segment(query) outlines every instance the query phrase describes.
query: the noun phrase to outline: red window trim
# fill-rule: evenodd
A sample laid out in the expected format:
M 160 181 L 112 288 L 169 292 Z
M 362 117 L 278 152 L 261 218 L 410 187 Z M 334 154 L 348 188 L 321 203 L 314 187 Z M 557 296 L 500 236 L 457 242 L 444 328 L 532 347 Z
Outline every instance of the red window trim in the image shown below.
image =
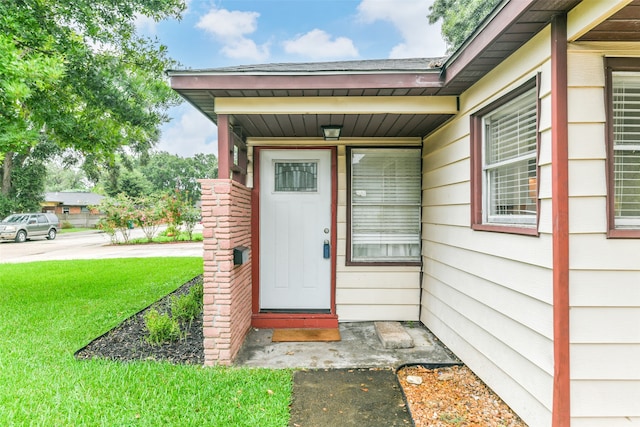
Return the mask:
M 395 262 L 385 261 L 352 261 L 351 246 L 351 161 L 351 153 L 353 149 L 415 149 L 420 151 L 420 157 L 422 157 L 422 151 L 421 147 L 415 146 L 350 146 L 346 148 L 345 158 L 346 156 L 347 182 L 347 219 L 346 253 L 345 266 L 422 266 L 422 261 L 399 261 Z M 422 169 L 421 171 L 421 181 L 422 179 Z
M 640 72 L 640 58 L 624 58 L 605 58 L 605 65 L 606 122 L 606 164 L 607 194 L 606 198 L 607 202 L 607 238 L 640 238 L 640 228 L 635 229 L 616 228 L 615 223 L 615 187 L 614 146 L 613 113 L 612 74 L 613 71 L 631 71 Z
M 535 236 L 539 236 L 540 200 L 536 197 L 536 223 L 532 226 L 520 226 L 512 224 L 483 223 L 483 208 L 484 204 L 482 180 L 482 150 L 483 144 L 482 133 L 482 120 L 484 116 L 494 111 L 498 108 L 530 90 L 536 88 L 538 92 L 537 101 L 537 122 L 539 122 L 540 108 L 539 90 L 540 86 L 540 73 L 537 76 L 495 101 L 470 116 L 470 162 L 471 170 L 470 174 L 471 196 L 471 229 L 478 231 L 484 231 Z M 540 135 L 537 131 L 537 145 L 536 164 L 539 165 L 540 147 Z M 540 170 L 537 165 L 536 196 L 539 194 L 539 184 Z

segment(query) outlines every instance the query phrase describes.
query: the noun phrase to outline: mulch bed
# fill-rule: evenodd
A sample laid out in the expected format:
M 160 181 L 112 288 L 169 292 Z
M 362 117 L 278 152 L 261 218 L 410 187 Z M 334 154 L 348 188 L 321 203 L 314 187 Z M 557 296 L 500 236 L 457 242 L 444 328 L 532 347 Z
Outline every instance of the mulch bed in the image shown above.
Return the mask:
M 120 361 L 149 360 L 166 361 L 177 364 L 204 364 L 203 331 L 202 315 L 198 317 L 189 324 L 181 325 L 181 329 L 185 333 L 185 337 L 179 341 L 155 345 L 149 344 L 145 339 L 148 334 L 144 322 L 144 314 L 153 307 L 160 313 L 166 313 L 170 312 L 171 297 L 187 294 L 191 286 L 202 281 L 202 276 L 198 276 L 185 284 L 172 293 L 127 319 L 120 325 L 94 340 L 85 347 L 76 352 L 76 358 L 81 359 L 102 358 Z
M 466 366 L 456 366 L 431 369 L 421 366 L 410 366 L 398 370 L 398 379 L 401 385 L 413 419 L 416 427 L 448 427 L 452 426 L 467 427 L 526 427 L 526 425 L 513 411 Z

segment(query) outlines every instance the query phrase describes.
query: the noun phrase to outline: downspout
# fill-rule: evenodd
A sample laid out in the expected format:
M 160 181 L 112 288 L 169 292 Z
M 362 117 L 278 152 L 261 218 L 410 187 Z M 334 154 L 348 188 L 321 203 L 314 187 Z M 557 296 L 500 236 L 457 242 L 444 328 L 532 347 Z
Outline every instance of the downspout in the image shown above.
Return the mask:
M 551 24 L 551 80 L 552 170 L 553 283 L 553 308 L 554 364 L 552 422 L 553 427 L 569 426 L 571 421 L 570 404 L 570 336 L 569 313 L 569 232 L 568 125 L 567 14 L 560 14 L 553 17 Z

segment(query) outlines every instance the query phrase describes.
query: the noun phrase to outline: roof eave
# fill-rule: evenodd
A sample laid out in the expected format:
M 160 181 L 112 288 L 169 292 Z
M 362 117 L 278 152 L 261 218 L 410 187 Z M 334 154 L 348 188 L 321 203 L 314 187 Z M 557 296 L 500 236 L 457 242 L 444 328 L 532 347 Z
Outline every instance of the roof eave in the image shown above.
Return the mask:
M 505 0 L 492 11 L 492 12 L 454 53 L 447 59 L 443 65 L 444 85 L 455 79 L 471 62 L 479 57 L 511 25 L 537 1 L 535 0 L 525 0 L 513 1 Z
M 274 89 L 289 90 L 312 89 L 385 89 L 408 88 L 438 88 L 442 86 L 439 69 L 421 72 L 351 73 L 329 74 L 269 74 L 253 74 L 231 73 L 215 74 L 192 72 L 187 73 L 177 72 L 169 74 L 172 88 L 176 90 L 214 89 L 219 90 L 267 90 Z

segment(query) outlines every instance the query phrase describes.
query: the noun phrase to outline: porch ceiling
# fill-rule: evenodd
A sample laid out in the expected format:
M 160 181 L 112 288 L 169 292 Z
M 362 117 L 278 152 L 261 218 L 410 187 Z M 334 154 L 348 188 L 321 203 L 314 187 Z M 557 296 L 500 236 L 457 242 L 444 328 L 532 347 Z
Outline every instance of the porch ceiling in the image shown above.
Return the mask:
M 626 6 L 606 20 L 578 39 L 580 41 L 607 41 L 618 42 L 633 41 L 635 42 L 640 41 L 640 0 L 635 0 Z
M 505 0 L 480 26 L 458 51 L 448 58 L 429 58 L 288 64 L 271 64 L 190 71 L 169 71 L 172 87 L 188 101 L 217 124 L 216 100 L 258 98 L 281 102 L 285 99 L 317 98 L 402 97 L 457 97 L 547 25 L 556 14 L 571 11 L 581 0 Z M 424 137 L 448 120 L 455 112 L 445 110 L 405 111 L 331 111 L 320 108 L 301 111 L 248 111 L 227 112 L 231 126 L 242 128 L 242 136 L 284 138 L 288 137 L 321 138 L 321 125 L 343 124 L 342 137 Z M 640 0 L 634 0 L 580 37 L 577 41 L 640 41 Z

